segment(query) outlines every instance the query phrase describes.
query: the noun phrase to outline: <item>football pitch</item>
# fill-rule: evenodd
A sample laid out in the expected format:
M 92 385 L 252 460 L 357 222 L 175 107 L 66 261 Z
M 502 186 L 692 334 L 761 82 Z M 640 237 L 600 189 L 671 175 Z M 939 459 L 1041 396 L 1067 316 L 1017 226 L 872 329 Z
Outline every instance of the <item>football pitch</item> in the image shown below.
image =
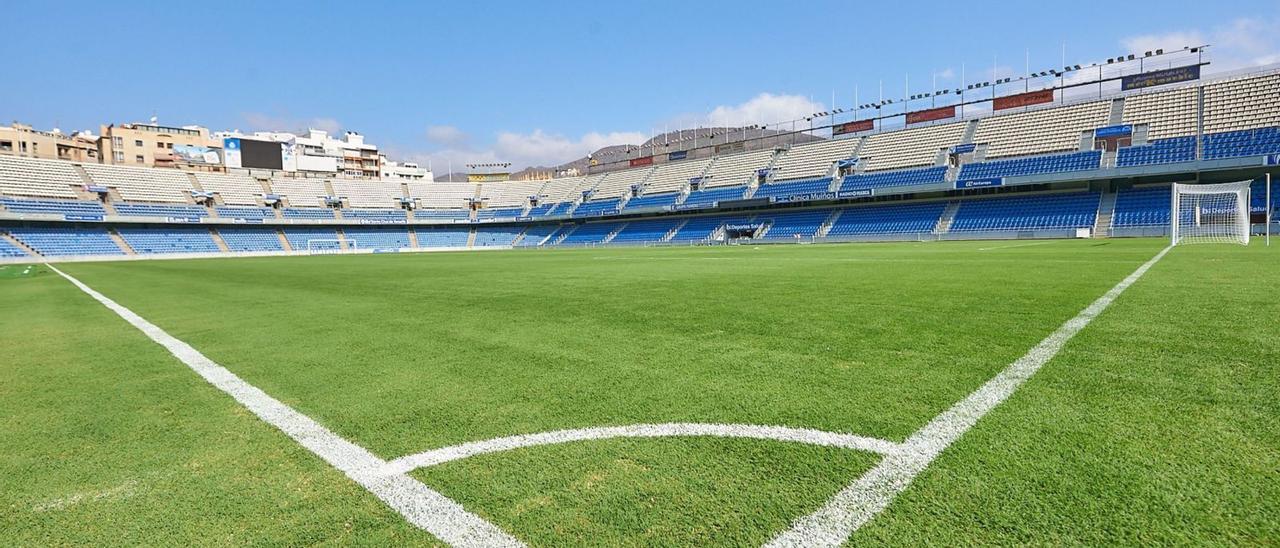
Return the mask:
M 80 263 L 0 269 L 0 498 L 4 544 L 326 544 L 733 545 L 849 543 L 880 545 L 1059 544 L 1271 544 L 1280 539 L 1280 264 L 1275 248 L 1216 245 L 1166 248 L 1166 241 L 1114 239 L 511 251 Z

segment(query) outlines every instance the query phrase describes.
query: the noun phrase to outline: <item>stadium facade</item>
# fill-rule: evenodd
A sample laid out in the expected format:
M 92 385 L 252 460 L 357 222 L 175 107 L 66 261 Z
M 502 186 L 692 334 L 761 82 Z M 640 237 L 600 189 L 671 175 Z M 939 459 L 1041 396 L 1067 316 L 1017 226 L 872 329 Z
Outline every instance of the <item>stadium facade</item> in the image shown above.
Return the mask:
M 775 134 L 774 146 L 728 148 L 709 155 L 674 154 L 630 160 L 628 169 L 538 181 L 468 183 L 304 178 L 248 173 L 206 173 L 0 156 L 0 256 L 6 261 L 241 254 L 613 245 L 691 245 L 732 242 L 797 242 L 1010 238 L 1161 236 L 1168 232 L 1171 183 L 1256 180 L 1251 209 L 1255 223 L 1280 202 L 1264 203 L 1263 179 L 1280 166 L 1280 70 L 1270 69 L 1169 85 L 1158 79 L 1109 96 L 1063 99 L 1062 90 L 993 98 L 994 112 L 962 119 L 925 112 L 901 128 L 886 130 L 857 125 L 834 129 L 835 139 L 791 145 Z

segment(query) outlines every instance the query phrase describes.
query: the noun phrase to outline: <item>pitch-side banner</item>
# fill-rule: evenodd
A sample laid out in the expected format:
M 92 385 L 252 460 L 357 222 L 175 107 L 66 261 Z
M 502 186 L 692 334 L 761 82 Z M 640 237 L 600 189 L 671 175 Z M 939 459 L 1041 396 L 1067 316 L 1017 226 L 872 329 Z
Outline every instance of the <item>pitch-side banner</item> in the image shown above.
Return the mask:
M 653 164 L 653 160 L 654 160 L 652 156 L 647 156 L 645 157 L 631 159 L 629 163 L 630 167 L 644 166 Z
M 1190 81 L 1196 80 L 1200 78 L 1201 69 L 1200 64 L 1161 70 L 1123 77 L 1121 83 L 1122 91 Z
M 995 98 L 993 106 L 994 110 L 1002 110 L 1052 102 L 1054 99 L 1054 91 L 1051 89 L 1037 91 Z
M 906 123 L 911 124 L 937 120 L 955 117 L 956 113 L 956 107 L 954 106 L 943 107 L 907 113 L 906 118 Z
M 864 120 L 842 123 L 833 127 L 833 136 L 872 130 L 874 127 L 874 121 L 869 119 L 868 120 Z

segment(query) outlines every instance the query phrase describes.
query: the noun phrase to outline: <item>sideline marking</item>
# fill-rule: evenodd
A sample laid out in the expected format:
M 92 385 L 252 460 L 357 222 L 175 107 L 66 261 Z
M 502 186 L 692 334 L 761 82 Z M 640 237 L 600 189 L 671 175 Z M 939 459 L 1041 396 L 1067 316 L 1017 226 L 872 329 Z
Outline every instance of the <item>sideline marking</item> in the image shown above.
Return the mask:
M 973 426 L 983 416 L 1006 399 L 1061 350 L 1064 345 L 1103 311 L 1121 294 L 1170 251 L 1171 246 L 1165 248 L 1014 362 L 968 396 L 933 419 L 904 442 L 901 451 L 886 456 L 881 463 L 836 494 L 815 512 L 793 522 L 792 528 L 778 535 L 766 545 L 771 547 L 814 546 L 839 546 L 861 527 L 889 505 L 938 455 Z
M 406 520 L 454 546 L 523 546 L 520 542 L 489 522 L 469 512 L 456 502 L 404 474 L 386 474 L 381 471 L 387 463 L 363 448 L 339 436 L 305 415 L 266 394 L 180 340 L 53 266 L 48 267 L 144 333 L 213 385 L 229 395 L 264 421 L 278 429 L 343 473 L 404 516 Z
M 478 455 L 530 447 L 579 441 L 619 438 L 636 438 L 690 436 L 745 438 L 801 443 L 865 451 L 886 455 L 899 451 L 899 444 L 885 440 L 848 434 L 835 433 L 812 429 L 738 424 L 668 423 L 574 429 L 504 437 L 440 448 L 399 458 L 390 462 L 385 470 L 388 473 L 406 473 L 419 468 L 433 466 Z

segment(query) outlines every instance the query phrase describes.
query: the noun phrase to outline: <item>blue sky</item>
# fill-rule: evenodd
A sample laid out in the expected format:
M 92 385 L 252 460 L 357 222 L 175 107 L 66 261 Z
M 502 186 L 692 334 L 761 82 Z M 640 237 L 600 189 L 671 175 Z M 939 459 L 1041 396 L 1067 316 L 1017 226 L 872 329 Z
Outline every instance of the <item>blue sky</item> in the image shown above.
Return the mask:
M 1216 44 L 1212 59 L 1218 68 L 1280 61 L 1280 1 L 1003 3 L 918 1 L 907 3 L 799 2 L 391 2 L 31 2 L 0 0 L 7 55 L 0 77 L 0 121 L 19 120 L 41 128 L 94 129 L 101 123 L 143 121 L 155 113 L 163 124 L 201 124 L 213 129 L 296 130 L 309 126 L 356 130 L 400 159 L 433 160 L 439 173 L 445 161 L 512 161 L 518 165 L 551 164 L 579 157 L 600 145 L 645 139 L 651 131 L 695 121 L 768 123 L 829 107 L 834 88 L 837 106 L 849 106 L 856 85 L 867 100 L 883 79 L 887 95 L 901 95 L 905 73 L 922 92 L 935 72 L 956 85 L 962 63 L 971 80 L 991 71 L 993 56 L 1003 71 L 1021 72 L 1028 49 L 1033 69 L 1059 65 L 1064 42 L 1069 63 L 1084 63 L 1146 47 L 1179 48 L 1194 40 Z

